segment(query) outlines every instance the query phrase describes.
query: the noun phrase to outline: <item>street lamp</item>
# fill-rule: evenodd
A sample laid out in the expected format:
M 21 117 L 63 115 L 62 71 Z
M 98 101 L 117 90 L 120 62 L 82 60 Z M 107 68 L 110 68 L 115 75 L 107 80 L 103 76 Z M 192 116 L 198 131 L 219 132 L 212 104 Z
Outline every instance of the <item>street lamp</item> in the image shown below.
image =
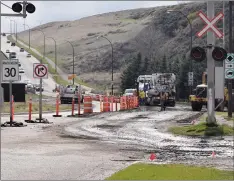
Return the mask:
M 191 22 L 188 18 L 182 11 L 176 10 L 167 10 L 167 12 L 168 14 L 172 12 L 179 13 L 183 15 L 187 20 L 190 26 L 190 50 L 192 50 L 192 40 L 193 42 L 192 38 L 193 34 L 192 36 L 192 23 Z M 191 59 L 190 66 L 190 72 L 194 71 L 193 70 L 193 63 Z M 192 91 L 192 85 L 190 85 L 190 95 Z
M 70 44 L 72 46 L 73 52 L 73 86 L 74 84 L 74 60 L 75 56 L 74 47 L 70 41 L 66 40 L 66 42 Z
M 52 39 L 54 41 L 55 45 L 55 74 L 57 74 L 57 45 L 56 40 L 52 37 L 46 37 Z M 56 83 L 57 81 L 57 75 L 56 77 Z
M 28 31 L 29 29 L 29 50 L 30 48 L 30 28 L 29 25 L 26 24 L 23 24 L 25 28 L 25 25 L 29 28 Z
M 113 96 L 113 46 L 110 40 L 106 37 L 102 35 L 96 38 L 99 39 L 100 37 L 105 39 L 110 43 L 112 50 L 112 85 L 111 83 L 112 94 Z

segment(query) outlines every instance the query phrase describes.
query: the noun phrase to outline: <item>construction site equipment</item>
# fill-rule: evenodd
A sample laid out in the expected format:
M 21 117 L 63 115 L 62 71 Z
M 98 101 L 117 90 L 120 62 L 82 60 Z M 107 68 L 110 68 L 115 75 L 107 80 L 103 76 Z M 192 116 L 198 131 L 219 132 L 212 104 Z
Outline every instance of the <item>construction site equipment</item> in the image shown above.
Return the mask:
M 201 111 L 203 106 L 205 105 L 207 108 L 207 72 L 203 72 L 202 77 L 202 84 L 198 85 L 197 85 L 195 90 L 193 90 L 193 95 L 191 95 L 190 94 L 189 99 L 191 103 L 191 106 L 193 111 Z M 228 107 L 228 91 L 227 87 L 224 87 L 224 97 L 223 101 L 222 99 L 215 98 L 215 110 L 218 111 L 224 111 L 225 107 Z M 234 93 L 233 96 L 234 98 Z M 233 110 L 234 112 L 234 109 Z
M 148 105 L 160 105 L 160 101 L 161 97 L 160 96 L 161 92 L 163 92 L 168 94 L 168 98 L 165 103 L 165 106 L 172 107 L 174 107 L 176 102 L 175 99 L 176 91 L 175 84 L 176 78 L 175 74 L 171 73 L 155 73 L 151 75 L 151 80 L 148 85 L 148 91 L 144 91 L 146 92 L 145 104 Z
M 78 98 L 79 96 L 77 95 L 81 95 L 81 97 L 80 102 L 83 103 L 84 97 L 84 95 L 79 91 L 79 89 L 80 91 L 79 86 L 68 85 L 65 87 L 60 86 L 60 91 L 59 89 L 60 94 L 60 98 L 61 104 L 72 104 L 72 98 L 74 98 L 76 104 L 77 102 L 78 104 Z

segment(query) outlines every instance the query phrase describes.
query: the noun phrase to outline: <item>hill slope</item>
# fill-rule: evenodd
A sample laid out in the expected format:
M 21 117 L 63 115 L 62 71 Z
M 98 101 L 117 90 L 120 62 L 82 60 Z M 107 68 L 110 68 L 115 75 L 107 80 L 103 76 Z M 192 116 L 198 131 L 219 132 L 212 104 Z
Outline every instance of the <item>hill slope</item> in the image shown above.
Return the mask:
M 103 38 L 96 39 L 99 35 L 104 35 L 112 42 L 114 51 L 114 79 L 115 85 L 120 85 L 120 74 L 127 63 L 130 57 L 134 56 L 139 52 L 145 57 L 149 58 L 151 64 L 161 60 L 164 55 L 166 55 L 167 61 L 171 63 L 171 66 L 176 66 L 178 60 L 181 65 L 186 59 L 185 55 L 188 55 L 190 42 L 190 27 L 185 17 L 178 13 L 167 13 L 167 9 L 173 9 L 181 11 L 192 21 L 193 31 L 193 45 L 204 45 L 206 42 L 206 36 L 200 39 L 194 36 L 204 25 L 202 21 L 197 17 L 196 12 L 200 10 L 206 13 L 206 3 L 190 3 L 188 4 L 183 4 L 167 7 L 161 7 L 140 9 L 130 10 L 108 13 L 87 17 L 76 21 L 56 22 L 48 23 L 37 27 L 31 30 L 31 45 L 43 53 L 43 37 L 41 32 L 35 29 L 41 29 L 47 37 L 51 37 L 55 38 L 57 42 L 58 62 L 59 66 L 67 73 L 72 73 L 72 47 L 65 41 L 68 40 L 73 44 L 75 49 L 75 72 L 80 78 L 89 83 L 96 84 L 101 84 L 109 88 L 111 80 L 111 47 L 108 41 Z M 51 39 L 46 39 L 46 55 L 54 60 L 54 43 Z M 18 33 L 18 38 L 28 43 L 28 31 Z M 197 72 L 195 76 L 201 78 L 201 72 Z M 201 69 L 205 69 L 205 63 L 203 66 L 195 65 Z M 222 3 L 217 2 L 216 6 L 222 7 Z

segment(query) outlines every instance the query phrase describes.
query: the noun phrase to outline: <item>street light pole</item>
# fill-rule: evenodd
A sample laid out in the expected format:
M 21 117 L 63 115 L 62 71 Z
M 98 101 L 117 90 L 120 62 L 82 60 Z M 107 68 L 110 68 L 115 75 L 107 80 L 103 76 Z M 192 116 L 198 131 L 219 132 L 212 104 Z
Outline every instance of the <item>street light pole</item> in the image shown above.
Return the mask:
M 111 84 L 112 94 L 113 96 L 113 46 L 110 40 L 106 37 L 102 35 L 103 36 L 99 36 L 105 39 L 110 43 L 112 50 L 112 83 Z M 98 36 L 98 38 L 99 38 L 99 37 Z
M 66 42 L 67 42 L 72 46 L 73 52 L 73 86 L 74 84 L 74 73 L 75 75 L 74 70 L 74 64 L 75 56 L 74 47 L 70 41 L 66 40 Z
M 182 14 L 187 20 L 190 26 L 190 51 L 192 49 L 192 45 L 193 41 L 192 39 L 193 33 L 192 35 L 193 29 L 192 28 L 192 24 L 188 17 L 181 11 L 173 10 L 168 10 L 167 13 L 174 12 Z M 193 63 L 191 59 L 190 64 L 190 72 L 193 72 Z M 190 95 L 192 92 L 192 84 L 190 87 Z
M 56 83 L 57 81 L 57 45 L 56 40 L 52 37 L 48 37 L 46 38 L 50 38 L 54 41 L 55 45 L 55 69 L 56 79 Z
M 30 32 L 30 28 L 29 25 L 26 24 L 23 24 L 25 28 L 25 25 L 29 28 L 28 31 L 29 29 L 29 50 L 30 48 L 30 35 L 31 37 Z

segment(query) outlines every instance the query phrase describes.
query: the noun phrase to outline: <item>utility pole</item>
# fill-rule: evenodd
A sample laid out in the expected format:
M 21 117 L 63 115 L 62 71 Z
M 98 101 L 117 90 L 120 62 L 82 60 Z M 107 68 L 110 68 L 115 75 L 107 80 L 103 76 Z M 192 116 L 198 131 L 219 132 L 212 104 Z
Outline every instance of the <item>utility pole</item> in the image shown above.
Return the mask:
M 1 72 L 0 74 L 0 123 L 1 121 L 1 116 L 3 104 L 4 101 L 3 96 L 2 80 L 2 74 Z M 1 33 L 1 4 L 0 7 L 0 51 L 1 49 L 1 36 L 2 38 Z M 0 60 L 0 71 L 2 72 L 2 60 Z
M 232 39 L 232 1 L 229 1 L 229 53 L 233 53 L 232 52 L 234 53 L 232 50 L 232 42 L 233 44 Z M 228 104 L 228 117 L 230 117 L 231 119 L 232 115 L 232 79 L 229 79 L 228 82 L 228 99 L 229 97 Z
M 211 31 L 207 31 L 207 45 L 212 45 L 211 47 L 207 49 L 207 77 L 208 87 L 207 91 L 208 103 L 207 107 L 208 109 L 208 118 L 207 123 L 210 124 L 214 123 L 216 122 L 215 117 L 215 111 L 214 113 L 215 107 L 215 97 L 214 86 L 215 68 L 215 64 L 214 60 L 212 56 L 213 47 L 215 44 L 215 36 L 213 32 Z M 207 4 L 207 16 L 209 19 L 213 19 L 214 17 L 214 1 L 208 1 Z

